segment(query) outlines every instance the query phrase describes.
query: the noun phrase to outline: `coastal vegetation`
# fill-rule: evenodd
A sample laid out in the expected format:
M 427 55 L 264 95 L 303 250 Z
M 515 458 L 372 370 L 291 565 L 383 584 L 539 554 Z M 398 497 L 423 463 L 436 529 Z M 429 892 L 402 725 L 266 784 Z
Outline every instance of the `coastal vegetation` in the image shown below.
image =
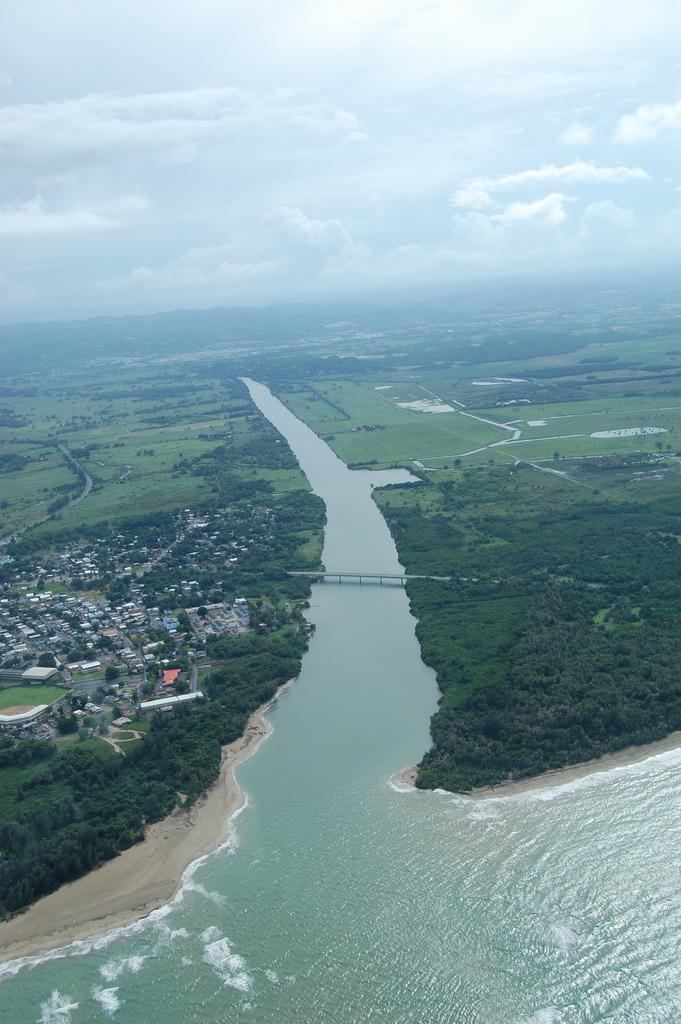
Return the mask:
M 174 314 L 99 322 L 96 343 L 90 347 L 91 325 L 39 325 L 3 329 L 10 367 L 18 375 L 0 388 L 1 586 L 14 599 L 14 576 L 37 573 L 41 560 L 86 546 L 98 575 L 67 581 L 69 590 L 120 603 L 141 580 L 135 601 L 177 620 L 172 635 L 160 622 L 144 634 L 168 665 L 182 667 L 186 694 L 191 670 L 189 610 L 245 597 L 254 617 L 252 633 L 201 637 L 210 668 L 198 666 L 202 701 L 143 721 L 133 707 L 128 731 L 112 741 L 67 711 L 51 739 L 3 739 L 0 749 L 0 914 L 7 916 L 142 839 L 147 825 L 200 799 L 219 773 L 222 746 L 241 736 L 249 716 L 298 671 L 309 633 L 302 612 L 310 582 L 287 576 L 287 568 L 314 569 L 320 565 L 324 512 L 287 446 L 255 408 L 239 376 L 261 378 L 352 467 L 407 465 L 421 482 L 375 490 L 407 572 L 451 577 L 451 582 L 413 581 L 407 585 L 423 657 L 436 671 L 443 698 L 432 722 L 433 744 L 419 766 L 417 785 L 465 791 L 575 763 L 681 729 L 681 688 L 674 665 L 681 619 L 681 466 L 678 455 L 681 409 L 676 327 L 671 314 L 634 318 L 623 331 L 618 305 L 587 305 L 559 330 L 560 302 L 520 316 L 490 316 L 485 297 L 462 312 L 445 303 L 402 311 L 364 308 L 337 317 L 311 309 Z M 84 640 L 58 653 L 75 661 L 88 656 Z M 131 553 L 134 572 L 108 555 L 117 547 Z M 186 341 L 189 326 L 199 324 L 204 348 Z M 77 502 L 86 475 L 93 488 Z M 158 552 L 148 563 L 134 548 Z M 158 665 L 143 686 L 153 692 Z
M 52 739 L 23 739 L 14 732 L 0 736 L 0 918 L 7 917 L 142 840 L 148 825 L 179 809 L 191 809 L 219 775 L 223 747 L 242 736 L 250 715 L 275 695 L 278 687 L 297 675 L 309 637 L 301 606 L 309 595 L 309 580 L 287 576 L 289 567 L 319 564 L 325 506 L 311 491 L 287 444 L 258 412 L 242 382 L 205 373 L 185 382 L 173 368 L 160 374 L 121 374 L 114 388 L 107 373 L 85 372 L 12 398 L 24 412 L 7 421 L 3 444 L 28 453 L 23 469 L 11 451 L 7 460 L 5 530 L 30 516 L 31 505 L 45 492 L 33 526 L 4 544 L 0 578 L 6 605 L 19 594 L 14 579 L 33 580 L 39 593 L 45 589 L 36 566 L 62 551 L 94 550 L 100 575 L 88 580 L 88 595 L 123 602 L 138 575 L 122 572 L 109 553 L 123 547 L 137 563 L 148 546 L 160 551 L 158 562 L 143 569 L 145 602 L 178 617 L 178 631 L 146 630 L 167 663 L 191 668 L 185 650 L 196 646 L 185 609 L 202 601 L 247 600 L 257 618 L 251 634 L 206 637 L 207 666 L 200 669 L 202 698 L 171 713 L 141 717 L 136 698 L 128 699 L 129 731 L 118 729 L 109 739 L 110 718 L 120 716 L 123 698 L 101 720 L 80 710 L 87 698 L 75 696 L 57 717 Z M 55 492 L 31 491 L 32 453 L 43 452 L 74 487 L 74 471 L 56 447 L 65 437 L 71 453 L 93 478 L 93 490 L 79 505 L 59 505 L 47 519 L 42 508 Z M 22 687 L 15 684 L 0 689 L 0 706 L 15 706 L 28 697 L 69 695 L 57 687 Z M 178 526 L 184 504 L 213 524 L 210 533 Z M 62 659 L 83 660 L 93 655 L 84 635 L 82 647 L 55 644 Z M 178 586 L 190 563 L 193 580 L 191 592 Z M 121 672 L 101 670 L 101 684 L 114 683 Z M 142 697 L 153 691 L 156 670 L 151 670 Z M 23 490 L 13 486 L 18 474 L 27 480 Z M 40 454 L 34 463 L 40 482 L 43 462 Z M 72 593 L 85 585 L 74 579 Z
M 577 479 L 600 486 L 589 488 L 524 467 L 468 469 L 424 490 L 408 486 L 377 492 L 407 572 L 434 572 L 453 576 L 451 582 L 412 581 L 407 586 L 424 660 L 435 668 L 443 696 L 432 722 L 433 746 L 420 763 L 416 785 L 465 791 L 574 764 L 634 744 L 645 744 L 681 728 L 681 684 L 674 654 L 681 640 L 681 480 L 675 460 L 650 462 L 640 458 L 632 464 L 613 458 L 608 466 L 585 466 Z
M 208 677 L 205 687 L 210 699 L 192 710 L 180 709 L 169 716 L 156 714 L 143 740 L 125 756 L 115 755 L 101 740 L 74 742 L 61 749 L 59 744 L 38 741 L 16 744 L 5 740 L 0 748 L 0 774 L 3 794 L 0 804 L 0 916 L 8 916 L 65 883 L 76 878 L 143 839 L 146 827 L 180 806 L 188 809 L 218 777 L 222 746 L 240 737 L 250 714 L 275 695 L 277 687 L 297 674 L 307 641 L 302 623 L 265 638 L 232 638 L 215 652 L 225 663 Z

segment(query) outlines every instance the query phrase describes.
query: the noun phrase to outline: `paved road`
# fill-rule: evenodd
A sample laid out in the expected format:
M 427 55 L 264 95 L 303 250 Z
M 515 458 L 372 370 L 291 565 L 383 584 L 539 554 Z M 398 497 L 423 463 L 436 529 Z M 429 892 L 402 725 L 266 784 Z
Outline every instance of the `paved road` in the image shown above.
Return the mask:
M 65 445 L 57 444 L 58 449 L 66 460 L 81 476 L 84 482 L 83 490 L 63 507 L 19 528 L 12 533 L 0 538 L 0 546 L 6 545 L 23 534 L 28 530 L 48 521 L 66 509 L 79 503 L 91 493 L 93 481 L 82 465 L 76 460 Z
M 84 487 L 80 494 L 69 502 L 69 506 L 77 504 L 90 494 L 93 485 L 93 481 L 82 465 L 77 461 L 69 450 L 65 445 L 59 444 L 57 446 L 60 451 L 69 464 L 79 473 L 84 482 Z

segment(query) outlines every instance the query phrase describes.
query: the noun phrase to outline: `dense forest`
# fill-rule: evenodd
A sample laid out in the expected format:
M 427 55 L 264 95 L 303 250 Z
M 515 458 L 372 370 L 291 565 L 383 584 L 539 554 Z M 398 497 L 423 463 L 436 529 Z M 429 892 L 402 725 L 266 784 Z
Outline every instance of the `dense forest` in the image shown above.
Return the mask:
M 443 696 L 432 723 L 433 746 L 419 765 L 417 785 L 464 791 L 576 763 L 631 745 L 656 740 L 681 727 L 681 682 L 677 654 L 681 640 L 681 518 L 678 512 L 678 476 L 645 491 L 597 493 L 524 469 L 516 471 L 483 469 L 463 471 L 456 484 L 425 489 L 394 488 L 379 495 L 407 571 L 452 574 L 451 583 L 412 581 L 408 588 L 424 660 L 435 668 Z

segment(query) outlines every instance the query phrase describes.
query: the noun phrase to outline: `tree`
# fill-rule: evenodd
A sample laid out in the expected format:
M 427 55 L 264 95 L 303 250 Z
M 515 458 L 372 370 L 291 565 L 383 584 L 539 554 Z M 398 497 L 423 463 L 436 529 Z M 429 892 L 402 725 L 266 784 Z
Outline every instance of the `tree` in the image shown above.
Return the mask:
M 53 654 L 49 652 L 44 652 L 39 655 L 38 662 L 38 667 L 56 667 L 55 659 Z
M 115 666 L 110 664 L 111 665 L 107 665 L 105 672 L 105 681 L 111 682 L 119 678 L 120 673 L 119 669 Z
M 78 722 L 75 716 L 71 715 L 65 715 L 58 718 L 57 723 L 57 729 L 61 735 L 65 735 L 72 734 L 78 731 Z

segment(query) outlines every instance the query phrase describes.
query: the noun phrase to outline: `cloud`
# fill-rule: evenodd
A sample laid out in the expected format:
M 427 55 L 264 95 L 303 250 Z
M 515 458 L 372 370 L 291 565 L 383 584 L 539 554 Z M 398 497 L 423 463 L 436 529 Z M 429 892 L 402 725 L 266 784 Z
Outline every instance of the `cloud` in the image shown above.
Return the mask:
M 457 208 L 470 209 L 482 209 L 490 205 L 492 201 L 488 191 L 481 189 L 477 189 L 473 187 L 458 189 L 451 199 L 451 204 Z
M 584 145 L 591 142 L 593 134 L 593 129 L 582 122 L 575 120 L 563 131 L 559 137 L 560 141 L 567 145 Z
M 532 202 L 512 202 L 500 213 L 492 215 L 489 219 L 493 222 L 503 225 L 511 225 L 523 222 L 533 222 L 541 224 L 557 225 L 563 222 L 566 217 L 564 207 L 567 197 L 560 193 L 552 193 L 540 199 Z
M 632 113 L 621 117 L 617 125 L 614 135 L 614 141 L 629 144 L 648 141 L 655 139 L 659 132 L 669 130 L 681 130 L 681 100 L 675 103 L 664 103 L 641 105 Z
M 470 179 L 462 188 L 456 190 L 451 200 L 452 205 L 459 208 L 479 209 L 488 206 L 493 193 L 510 191 L 532 185 L 562 184 L 566 185 L 593 184 L 620 184 L 633 181 L 643 181 L 650 180 L 650 175 L 642 168 L 622 165 L 612 166 L 604 166 L 580 160 L 562 165 L 549 164 L 495 177 L 478 177 Z
M 613 241 L 615 236 L 619 237 L 623 231 L 628 231 L 636 226 L 636 219 L 634 213 L 629 209 L 621 207 L 610 200 L 590 204 L 585 209 L 580 220 L 580 230 L 583 235 L 605 237 L 609 241 Z
M 125 196 L 104 205 L 53 211 L 46 209 L 41 195 L 34 198 L 0 208 L 0 236 L 25 237 L 74 233 L 86 231 L 106 230 L 121 227 L 133 217 L 148 208 L 148 203 L 144 198 L 136 196 Z
M 307 217 L 299 208 L 279 207 L 267 212 L 262 220 L 265 236 L 287 261 L 318 268 L 328 263 L 343 264 L 353 262 L 358 249 L 341 221 L 335 218 L 324 221 Z
M 353 114 L 332 105 L 316 102 L 294 90 L 274 90 L 268 93 L 236 88 L 211 88 L 184 91 L 128 95 L 114 94 L 91 94 L 70 100 L 0 107 L 0 165 L 29 168 L 43 174 L 85 165 L 101 164 L 152 156 L 166 160 L 185 161 L 192 159 L 201 145 L 223 142 L 246 130 L 286 130 L 289 141 L 297 135 L 354 140 L 360 134 L 358 120 Z
M 650 180 L 650 175 L 642 168 L 622 165 L 612 166 L 602 166 L 589 162 L 578 160 L 566 165 L 546 164 L 539 167 L 488 179 L 475 179 L 475 185 L 490 191 L 501 191 L 515 189 L 526 185 L 555 183 L 572 184 L 619 184 L 631 181 Z
M 342 277 L 366 256 L 366 248 L 355 243 L 339 219 L 322 220 L 310 218 L 297 208 L 277 207 L 264 214 L 259 230 L 238 234 L 223 244 L 205 247 L 194 247 L 157 268 L 138 267 L 128 274 L 99 281 L 98 290 L 109 293 L 123 293 L 133 291 L 182 291 L 199 289 L 203 291 L 217 287 L 243 289 L 254 287 L 276 289 L 303 282 L 312 289 L 316 280 Z

